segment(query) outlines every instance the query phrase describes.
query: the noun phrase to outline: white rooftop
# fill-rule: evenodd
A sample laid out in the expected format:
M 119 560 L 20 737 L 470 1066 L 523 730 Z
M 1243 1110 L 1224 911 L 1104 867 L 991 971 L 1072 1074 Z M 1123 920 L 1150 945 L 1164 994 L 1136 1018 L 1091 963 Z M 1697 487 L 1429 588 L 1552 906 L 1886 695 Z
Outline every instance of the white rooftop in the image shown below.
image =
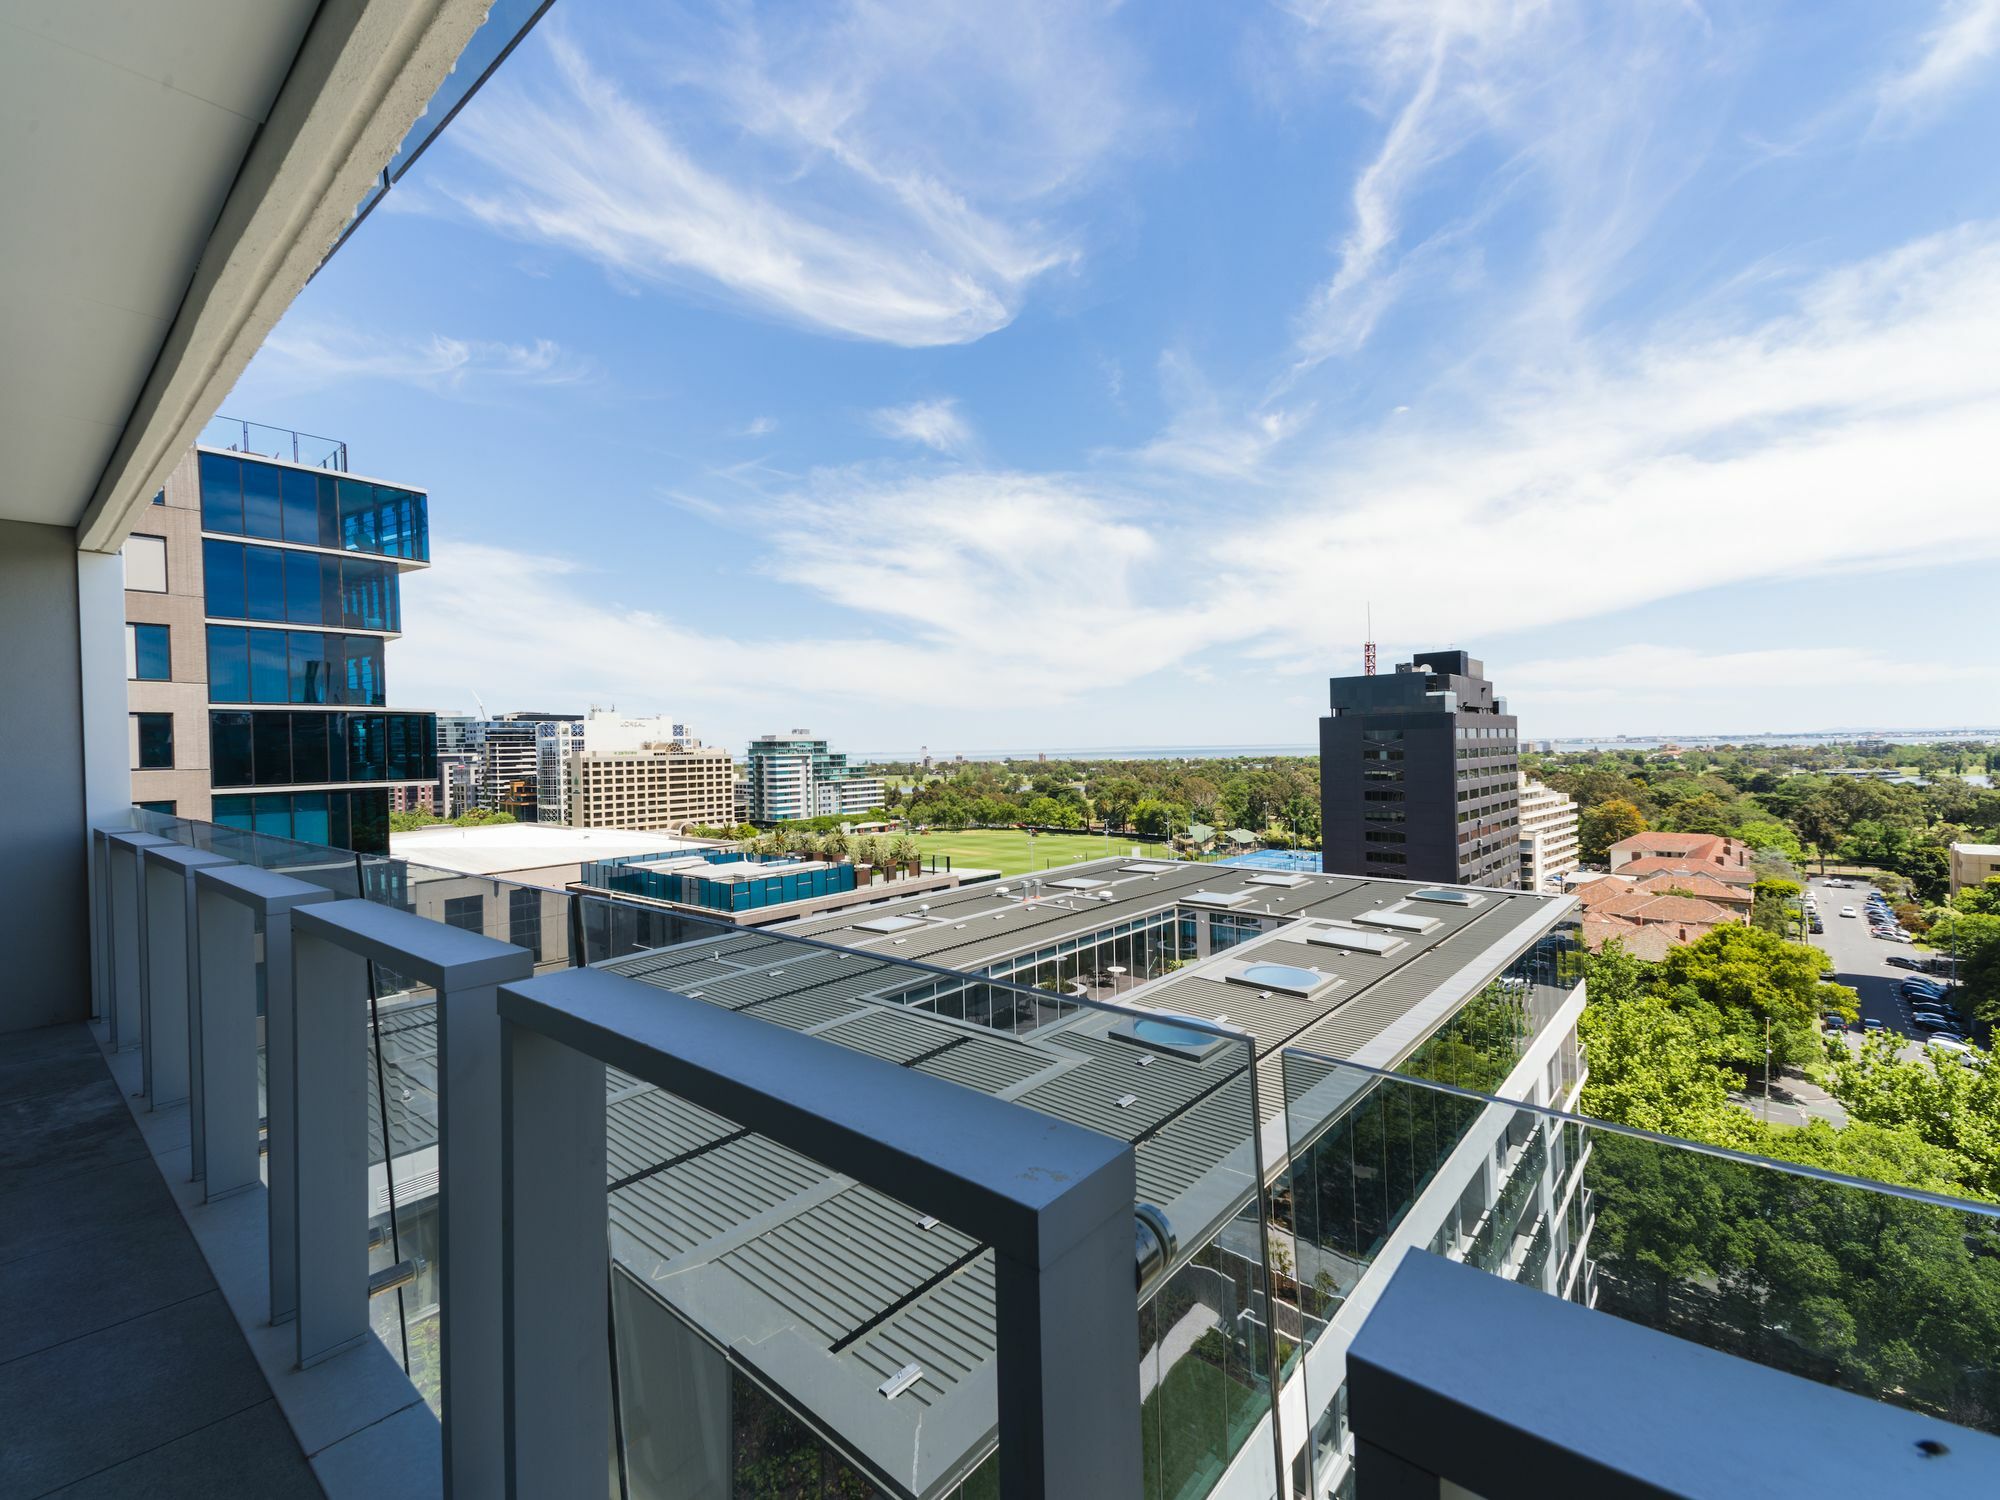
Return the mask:
M 468 874 L 492 876 L 621 856 L 706 848 L 714 845 L 664 834 L 608 829 L 586 829 L 557 825 L 514 823 L 464 827 L 438 826 L 391 834 L 391 854 L 400 859 Z

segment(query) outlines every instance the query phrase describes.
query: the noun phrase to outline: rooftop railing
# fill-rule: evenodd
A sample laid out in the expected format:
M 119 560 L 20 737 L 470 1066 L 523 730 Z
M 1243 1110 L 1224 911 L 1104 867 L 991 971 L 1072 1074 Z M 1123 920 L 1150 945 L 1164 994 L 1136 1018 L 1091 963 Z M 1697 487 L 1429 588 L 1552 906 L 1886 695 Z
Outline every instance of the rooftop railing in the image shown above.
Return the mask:
M 276 459 L 337 472 L 348 472 L 348 445 L 343 441 L 219 415 L 205 425 L 195 440 L 198 445 L 221 448 L 251 456 Z

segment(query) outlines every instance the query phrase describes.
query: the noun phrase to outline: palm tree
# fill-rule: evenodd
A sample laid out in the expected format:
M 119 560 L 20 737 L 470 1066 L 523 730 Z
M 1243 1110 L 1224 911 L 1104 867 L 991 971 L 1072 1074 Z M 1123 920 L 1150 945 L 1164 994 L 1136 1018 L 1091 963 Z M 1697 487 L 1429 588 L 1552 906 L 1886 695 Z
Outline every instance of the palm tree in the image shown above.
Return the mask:
M 819 842 L 822 857 L 836 862 L 847 858 L 850 852 L 850 841 L 848 835 L 842 830 L 835 828 L 824 835 Z
M 889 857 L 893 863 L 905 869 L 915 871 L 919 858 L 919 849 L 914 840 L 907 835 L 899 835 L 892 843 L 889 849 Z

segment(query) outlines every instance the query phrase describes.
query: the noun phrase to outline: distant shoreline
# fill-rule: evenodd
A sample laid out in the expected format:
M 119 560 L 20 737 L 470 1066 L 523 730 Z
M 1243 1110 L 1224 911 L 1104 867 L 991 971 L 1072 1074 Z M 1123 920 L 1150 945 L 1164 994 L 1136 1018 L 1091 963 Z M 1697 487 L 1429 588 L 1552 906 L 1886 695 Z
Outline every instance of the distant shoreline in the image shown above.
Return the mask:
M 1685 748 L 1712 748 L 1725 745 L 1775 747 L 1870 742 L 1908 744 L 2000 740 L 2000 728 L 1957 728 L 1953 729 L 1850 729 L 1781 734 L 1698 734 L 1576 738 L 1523 736 L 1524 749 L 1551 743 L 1557 751 L 1656 749 L 1670 744 Z M 1082 747 L 939 752 L 933 762 L 949 762 L 962 753 L 967 761 L 1038 761 L 1197 759 L 1221 759 L 1266 756 L 1304 757 L 1318 754 L 1317 746 L 1309 743 L 1274 744 Z M 865 764 L 919 761 L 922 751 L 860 752 L 850 759 Z

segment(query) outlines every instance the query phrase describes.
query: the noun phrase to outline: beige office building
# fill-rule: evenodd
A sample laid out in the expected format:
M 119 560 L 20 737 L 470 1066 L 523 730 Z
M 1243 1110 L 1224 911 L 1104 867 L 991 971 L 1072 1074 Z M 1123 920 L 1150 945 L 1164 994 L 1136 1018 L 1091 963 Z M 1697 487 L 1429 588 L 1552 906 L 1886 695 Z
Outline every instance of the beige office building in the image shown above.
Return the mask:
M 1518 810 L 1522 890 L 1544 892 L 1579 865 L 1578 807 L 1572 798 L 1522 774 Z
M 672 741 L 637 749 L 604 751 L 573 751 L 569 757 L 569 822 L 572 827 L 625 829 L 636 831 L 677 831 L 690 826 L 727 826 L 736 822 L 734 768 L 728 750 Z
M 2000 845 L 1991 844 L 1955 843 L 1950 846 L 1949 877 L 1951 894 L 1956 895 L 1958 891 L 1967 886 L 1978 886 L 1990 877 L 2000 875 Z

